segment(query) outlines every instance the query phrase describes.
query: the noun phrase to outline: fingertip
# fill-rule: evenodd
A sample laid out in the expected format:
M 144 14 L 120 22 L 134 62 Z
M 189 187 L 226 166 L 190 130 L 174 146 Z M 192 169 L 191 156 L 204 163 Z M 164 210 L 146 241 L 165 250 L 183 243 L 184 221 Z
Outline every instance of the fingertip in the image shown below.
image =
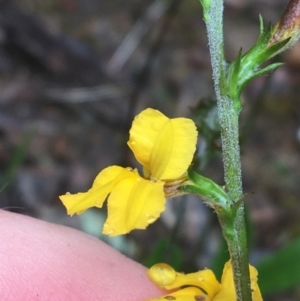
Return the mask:
M 27 301 L 38 300 L 53 300 L 57 301 L 74 300 L 137 301 L 145 300 L 161 295 L 161 291 L 148 279 L 145 268 L 139 264 L 126 257 L 99 240 L 74 229 L 59 225 L 52 224 L 25 216 L 0 210 L 0 231 L 1 235 L 0 252 L 2 262 L 0 272 L 0 299 L 8 301 L 17 300 Z

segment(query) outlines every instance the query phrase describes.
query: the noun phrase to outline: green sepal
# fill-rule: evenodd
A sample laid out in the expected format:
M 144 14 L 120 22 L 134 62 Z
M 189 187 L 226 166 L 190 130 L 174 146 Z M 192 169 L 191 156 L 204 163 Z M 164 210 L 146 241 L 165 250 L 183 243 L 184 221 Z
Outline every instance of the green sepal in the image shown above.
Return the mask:
M 279 63 L 274 63 L 270 65 L 265 67 L 265 68 L 258 70 L 254 72 L 246 79 L 245 80 L 239 88 L 239 92 L 240 94 L 244 87 L 244 86 L 252 80 L 257 77 L 265 75 L 274 70 L 283 65 L 283 63 Z
M 243 81 L 244 77 L 249 71 L 257 69 L 260 65 L 272 57 L 277 53 L 283 48 L 285 47 L 288 42 L 289 42 L 290 38 L 284 40 L 275 44 L 268 46 L 268 44 L 271 38 L 272 32 L 272 28 L 270 24 L 267 29 L 264 30 L 263 28 L 260 30 L 263 30 L 254 46 L 246 53 L 244 55 L 241 61 L 241 70 L 239 78 L 239 86 Z
M 288 42 L 289 38 L 280 42 L 277 43 L 271 46 L 267 46 L 270 41 L 272 36 L 272 34 L 273 29 L 270 23 L 266 29 L 264 28 L 262 20 L 260 16 L 260 34 L 257 40 L 252 48 L 244 55 L 243 59 L 248 60 L 249 57 L 252 57 L 254 61 L 255 60 L 257 64 L 261 64 L 262 63 L 268 59 L 276 52 L 285 46 Z
M 240 100 L 240 95 L 244 87 L 248 83 L 253 79 L 257 77 L 265 74 L 279 67 L 282 64 L 273 64 L 260 70 L 260 65 L 272 57 L 280 52 L 286 45 L 289 42 L 290 38 L 284 40 L 275 44 L 269 46 L 268 44 L 272 36 L 272 26 L 269 24 L 266 30 L 263 25 L 263 21 L 260 16 L 260 34 L 258 39 L 254 45 L 249 51 L 242 55 L 242 50 L 240 50 L 236 60 L 229 65 L 227 78 L 228 82 L 228 93 L 231 98 L 236 102 L 236 107 L 238 107 Z
M 289 37 L 282 41 L 276 43 L 272 45 L 267 47 L 265 51 L 264 51 L 262 56 L 263 62 L 269 59 L 275 55 L 275 54 L 279 53 L 281 49 L 285 48 L 285 47 L 289 42 L 291 38 Z
M 283 65 L 284 65 L 284 63 L 278 62 L 279 63 L 274 63 L 270 65 L 265 67 L 265 68 L 259 70 L 255 73 L 255 77 L 265 75 L 270 72 L 273 71 Z
M 254 45 L 249 51 L 245 53 L 242 59 L 242 70 L 247 70 L 252 69 L 256 66 L 258 66 L 268 58 L 264 55 L 265 51 L 266 51 L 267 45 L 271 37 L 272 28 L 270 24 L 267 29 L 265 29 L 261 28 L 262 32 L 260 33 L 259 37 Z
M 200 196 L 207 204 L 216 209 L 224 208 L 226 212 L 229 207 L 231 203 L 229 197 L 223 188 L 214 182 L 214 181 L 195 172 L 191 168 L 188 171 L 188 177 L 190 181 L 184 185 L 179 187 L 179 190 L 182 191 L 192 193 Z

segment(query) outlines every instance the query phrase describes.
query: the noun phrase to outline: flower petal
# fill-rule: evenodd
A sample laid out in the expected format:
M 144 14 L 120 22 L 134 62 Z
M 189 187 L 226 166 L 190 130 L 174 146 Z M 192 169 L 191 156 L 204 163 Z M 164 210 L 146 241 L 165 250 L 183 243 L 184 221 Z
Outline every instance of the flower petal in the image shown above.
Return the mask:
M 87 192 L 74 194 L 70 194 L 68 193 L 59 197 L 62 202 L 67 209 L 68 214 L 72 215 L 76 213 L 79 214 L 92 207 L 97 207 L 101 208 L 107 196 L 111 191 L 116 183 L 121 179 L 131 176 L 132 172 L 122 167 L 116 166 L 111 166 L 106 168 L 99 173 L 95 179 L 91 188 Z
M 175 179 L 181 176 L 188 168 L 191 162 L 196 149 L 197 133 L 196 126 L 192 120 L 184 118 L 169 119 L 159 111 L 151 109 L 147 109 L 137 115 L 133 122 L 128 143 L 136 158 L 151 174 L 153 178 L 162 180 Z
M 162 297 L 149 300 L 148 301 L 175 301 L 210 301 L 211 299 L 199 289 L 195 287 L 190 287 L 182 289 L 181 289 L 175 292 L 162 296 Z
M 232 265 L 231 261 L 228 261 L 225 265 L 223 271 L 223 273 L 221 283 L 221 291 L 215 296 L 214 301 L 223 301 L 236 300 L 236 296 L 234 284 L 233 275 Z M 252 300 L 255 301 L 261 301 L 263 300 L 257 282 L 257 275 L 258 275 L 257 271 L 253 266 L 249 265 L 250 275 L 252 294 Z
M 263 301 L 263 299 L 257 282 L 258 280 L 258 273 L 255 267 L 251 266 L 249 267 L 250 271 L 250 277 L 252 293 L 252 300 L 255 301 Z
M 161 130 L 158 135 L 152 151 L 150 164 L 150 170 L 154 178 L 163 179 L 176 179 L 183 175 L 187 170 L 192 161 L 196 149 L 197 133 L 196 127 L 192 120 L 184 118 L 176 118 L 168 121 Z
M 236 300 L 236 295 L 233 277 L 233 273 L 231 261 L 229 260 L 224 266 L 221 282 L 221 289 L 219 293 L 215 296 L 214 301 L 227 301 Z
M 166 286 L 166 289 L 171 289 L 176 287 L 180 287 L 186 285 L 191 285 L 196 286 L 200 288 L 205 291 L 208 296 L 212 299 L 219 291 L 220 289 L 220 285 L 218 281 L 217 281 L 213 272 L 209 269 L 205 269 L 194 273 L 186 274 L 177 273 L 176 279 L 172 285 Z
M 103 229 L 103 233 L 111 236 L 125 234 L 134 229 L 144 229 L 156 220 L 165 207 L 165 198 L 163 189 L 164 183 L 160 181 L 154 182 L 141 178 L 136 172 L 131 172 L 131 176 L 118 182 L 114 187 L 108 199 L 108 218 Z
M 152 281 L 153 281 L 160 286 L 165 288 L 169 290 L 177 288 L 184 286 L 194 286 L 199 288 L 206 292 L 209 298 L 213 298 L 220 290 L 221 287 L 219 283 L 216 279 L 214 274 L 211 270 L 207 269 L 199 271 L 195 273 L 185 274 L 180 273 L 176 273 L 172 267 L 164 263 L 160 263 L 155 265 L 148 270 L 148 274 Z
M 140 113 L 135 117 L 130 130 L 130 136 L 129 140 L 127 144 L 133 152 L 138 162 L 139 162 L 145 167 L 150 168 L 150 161 L 151 155 L 156 138 L 160 130 L 169 119 L 163 114 L 157 110 L 149 108 Z

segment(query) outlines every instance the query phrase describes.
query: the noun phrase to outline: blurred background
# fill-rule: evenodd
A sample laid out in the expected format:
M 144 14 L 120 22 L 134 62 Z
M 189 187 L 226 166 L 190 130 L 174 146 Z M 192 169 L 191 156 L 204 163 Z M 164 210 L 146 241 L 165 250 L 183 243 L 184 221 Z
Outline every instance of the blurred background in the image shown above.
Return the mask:
M 196 0 L 127 0 L 18 0 L 1 1 L 0 6 L 0 208 L 80 229 L 107 242 L 126 255 L 148 266 L 160 261 L 170 262 L 180 271 L 189 272 L 211 266 L 220 277 L 223 263 L 228 257 L 215 214 L 197 198 L 190 196 L 168 201 L 166 210 L 160 219 L 145 231 L 134 231 L 129 235 L 112 238 L 102 236 L 101 231 L 106 211 L 93 209 L 80 216 L 69 217 L 58 198 L 61 193 L 84 191 L 89 188 L 94 178 L 102 168 L 114 164 L 134 167 L 138 165 L 126 144 L 133 117 L 147 106 L 160 110 L 170 117 L 186 116 L 194 119 L 199 128 L 200 136 L 195 165 L 200 172 L 223 185 L 223 172 L 217 119 L 206 34 L 200 3 Z M 241 117 L 241 141 L 244 189 L 246 196 L 249 237 L 250 259 L 259 268 L 261 288 L 267 301 L 300 300 L 300 104 L 300 44 L 298 43 L 277 60 L 285 64 L 274 73 L 251 82 L 246 88 L 242 97 L 244 107 Z M 225 11 L 225 47 L 228 60 L 234 60 L 240 48 L 245 52 L 252 46 L 259 34 L 259 14 L 263 17 L 266 26 L 270 21 L 273 25 L 280 17 L 288 1 L 251 1 L 227 0 Z

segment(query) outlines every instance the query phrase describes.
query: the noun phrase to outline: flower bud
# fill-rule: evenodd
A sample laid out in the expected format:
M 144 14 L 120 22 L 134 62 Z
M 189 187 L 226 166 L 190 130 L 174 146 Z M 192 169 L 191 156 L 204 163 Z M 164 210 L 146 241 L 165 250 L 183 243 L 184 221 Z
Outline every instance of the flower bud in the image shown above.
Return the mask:
M 268 46 L 271 46 L 287 39 L 291 39 L 288 42 L 280 51 L 281 52 L 290 47 L 300 38 L 300 0 L 291 0 L 288 5 L 283 15 L 273 29 L 271 37 L 268 43 Z

